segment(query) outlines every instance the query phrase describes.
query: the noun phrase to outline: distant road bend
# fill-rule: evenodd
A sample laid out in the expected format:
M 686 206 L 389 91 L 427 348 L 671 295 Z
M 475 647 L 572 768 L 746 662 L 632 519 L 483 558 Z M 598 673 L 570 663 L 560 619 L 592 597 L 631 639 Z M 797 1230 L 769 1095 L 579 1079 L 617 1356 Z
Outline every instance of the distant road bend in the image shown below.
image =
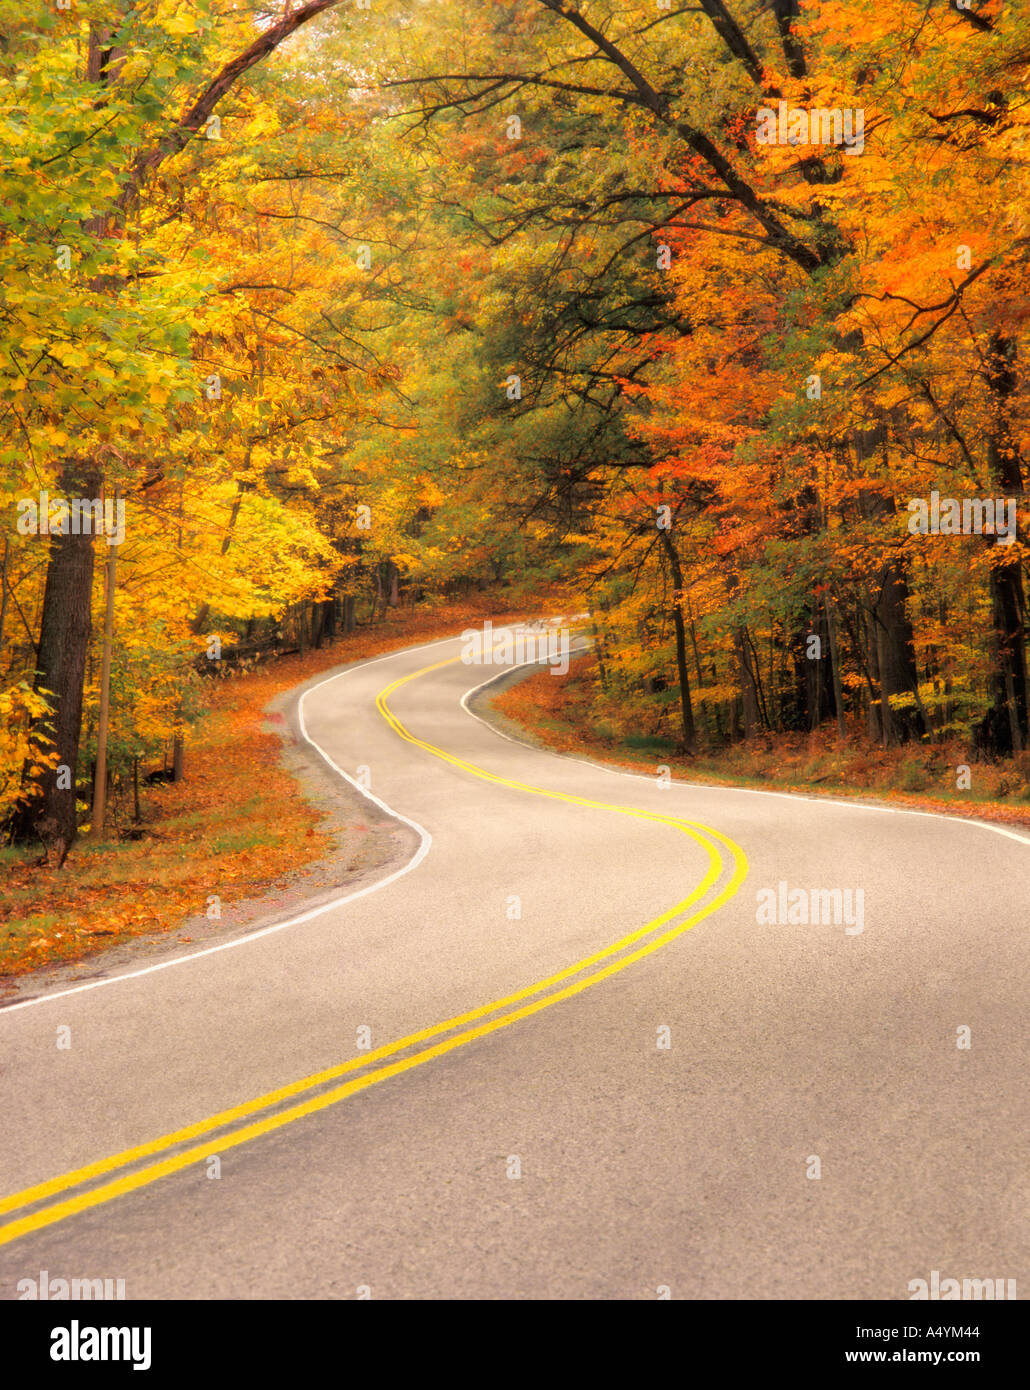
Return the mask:
M 458 638 L 381 657 L 310 683 L 297 702 L 297 737 L 407 827 L 410 857 L 376 881 L 255 933 L 0 1008 L 3 1109 L 0 1294 L 13 1299 L 26 1278 L 121 1277 L 129 1298 L 637 1298 L 909 1298 L 909 1281 L 940 1277 L 1013 1279 L 1027 1290 L 1026 997 L 1030 836 L 999 826 L 827 799 L 673 783 L 568 759 L 499 735 L 465 697 L 505 668 L 464 665 Z M 800 888 L 810 902 L 862 901 L 862 923 L 791 921 L 760 911 Z

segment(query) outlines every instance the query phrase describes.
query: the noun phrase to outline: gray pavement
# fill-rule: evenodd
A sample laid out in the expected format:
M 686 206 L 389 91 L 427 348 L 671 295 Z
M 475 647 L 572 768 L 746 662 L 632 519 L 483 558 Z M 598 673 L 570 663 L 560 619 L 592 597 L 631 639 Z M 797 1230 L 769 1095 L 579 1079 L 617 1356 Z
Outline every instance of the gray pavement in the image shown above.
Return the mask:
M 205 1158 L 0 1246 L 0 1297 L 15 1298 L 19 1279 L 123 1277 L 129 1298 L 552 1298 L 882 1298 L 909 1298 L 908 1281 L 929 1276 L 1006 1278 L 1029 1290 L 1026 1060 L 1030 837 L 1000 828 L 864 805 L 680 784 L 616 773 L 505 739 L 462 707 L 462 696 L 493 671 L 456 662 L 418 677 L 390 696 L 390 708 L 412 734 L 501 780 L 711 827 L 747 855 L 747 878 L 719 908 L 673 939 L 578 993 L 482 1036 L 459 1037 L 503 1010 L 429 1040 L 458 1039 L 454 1048 L 220 1153 L 220 1178 Z M 137 970 L 126 964 L 70 994 L 68 982 L 0 1010 L 1 1193 L 15 1193 L 338 1065 L 386 1044 L 524 990 L 665 915 L 713 869 L 705 897 L 636 943 L 642 945 L 732 887 L 733 853 L 722 841 L 674 825 L 538 794 L 481 777 L 398 736 L 376 708 L 376 695 L 394 679 L 460 653 L 458 640 L 395 654 L 314 684 L 303 699 L 305 731 L 331 761 L 405 819 L 394 860 L 343 898 L 188 958 L 186 948 Z M 756 921 L 759 889 L 863 890 L 863 926 Z M 104 1181 L 87 1177 L 73 1189 L 0 1218 L 11 1221 Z M 414 1043 L 391 1060 L 413 1058 L 430 1043 Z

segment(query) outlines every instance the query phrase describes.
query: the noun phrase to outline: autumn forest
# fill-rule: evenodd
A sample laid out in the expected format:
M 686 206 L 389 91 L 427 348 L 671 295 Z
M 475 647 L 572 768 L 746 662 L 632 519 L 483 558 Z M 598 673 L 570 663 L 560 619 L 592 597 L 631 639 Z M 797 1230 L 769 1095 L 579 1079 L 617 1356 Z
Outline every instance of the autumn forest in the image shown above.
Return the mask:
M 817 0 L 279 0 L 1 0 L 3 345 L 0 354 L 0 811 L 6 839 L 67 848 L 105 805 L 96 787 L 190 764 L 190 732 L 218 670 L 342 638 L 400 606 L 432 605 L 516 587 L 567 593 L 593 644 L 584 716 L 617 732 L 661 735 L 687 758 L 795 731 L 883 748 L 953 742 L 968 758 L 1020 763 L 1030 740 L 1026 641 L 1027 264 L 1030 259 L 1030 17 L 1024 2 Z

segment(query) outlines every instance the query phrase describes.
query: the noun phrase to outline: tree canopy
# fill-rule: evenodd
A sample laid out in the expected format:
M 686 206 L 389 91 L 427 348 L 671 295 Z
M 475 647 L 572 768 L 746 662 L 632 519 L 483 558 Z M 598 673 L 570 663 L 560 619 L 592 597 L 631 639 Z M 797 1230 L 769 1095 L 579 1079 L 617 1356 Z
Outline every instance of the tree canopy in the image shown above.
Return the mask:
M 186 736 L 200 673 L 250 642 L 306 644 L 403 596 L 443 594 L 463 584 L 561 579 L 592 613 L 600 661 L 595 709 L 626 727 L 674 728 L 685 749 L 835 720 L 842 733 L 888 741 L 961 735 L 1000 755 L 1025 748 L 1028 730 L 1024 572 L 1030 27 L 1024 2 L 909 0 L 871 9 L 865 0 L 627 0 L 333 0 L 256 4 L 233 0 L 78 0 L 28 6 L 0 0 L 0 261 L 0 507 L 4 520 L 0 622 L 0 811 L 12 833 L 76 834 L 97 743 L 106 578 L 114 583 L 109 763 L 122 770 Z M 125 520 L 122 539 L 74 530 L 75 500 Z

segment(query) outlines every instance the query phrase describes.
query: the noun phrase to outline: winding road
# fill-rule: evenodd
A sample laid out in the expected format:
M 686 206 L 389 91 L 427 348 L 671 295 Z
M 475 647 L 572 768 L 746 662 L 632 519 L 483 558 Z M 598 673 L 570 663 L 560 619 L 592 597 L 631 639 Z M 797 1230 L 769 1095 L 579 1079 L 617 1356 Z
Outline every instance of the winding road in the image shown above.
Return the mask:
M 308 684 L 295 707 L 295 735 L 349 797 L 373 796 L 371 815 L 400 817 L 408 845 L 378 879 L 276 924 L 0 1008 L 1 1126 L 0 1297 L 14 1299 L 24 1278 L 123 1278 L 129 1298 L 906 1299 L 913 1279 L 995 1277 L 1029 1290 L 1026 1063 L 1030 836 L 1002 827 L 865 804 L 686 784 L 621 773 L 524 745 L 487 725 L 469 691 L 505 669 L 463 665 L 457 638 L 345 668 Z M 863 891 L 862 926 L 759 921 L 759 892 L 777 901 L 792 888 Z

